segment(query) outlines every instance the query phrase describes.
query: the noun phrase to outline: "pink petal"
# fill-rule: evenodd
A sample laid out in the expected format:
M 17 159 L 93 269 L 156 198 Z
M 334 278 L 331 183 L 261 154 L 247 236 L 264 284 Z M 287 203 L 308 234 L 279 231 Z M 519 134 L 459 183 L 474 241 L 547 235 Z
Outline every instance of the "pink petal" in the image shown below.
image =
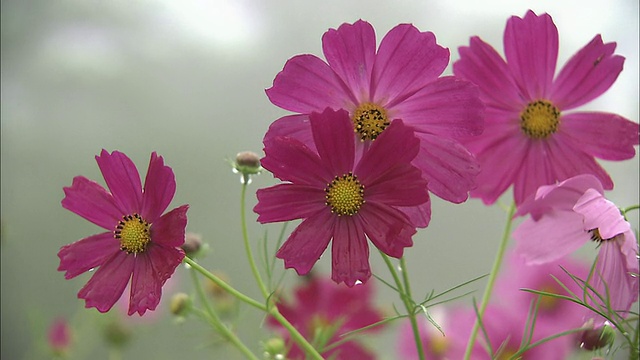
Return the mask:
M 124 214 L 121 211 L 116 204 L 113 196 L 97 183 L 82 176 L 78 176 L 73 179 L 72 187 L 64 187 L 65 197 L 60 204 L 66 209 L 82 217 L 91 222 L 108 230 L 115 230 L 115 227 Z
M 99 311 L 104 313 L 110 310 L 111 308 L 121 296 L 131 277 L 134 266 L 135 256 L 129 255 L 123 251 L 118 251 L 109 258 L 96 272 L 85 286 L 78 292 L 78 298 L 86 300 L 86 308 L 94 307 Z
M 311 150 L 299 141 L 295 139 L 283 137 L 279 137 L 266 141 L 264 151 L 266 155 L 261 161 L 262 166 L 276 177 L 284 181 L 289 181 L 298 184 L 310 185 L 320 188 L 324 188 L 336 175 L 329 172 L 324 165 L 318 154 Z
M 461 203 L 467 199 L 469 191 L 476 187 L 476 178 L 481 170 L 477 160 L 466 148 L 456 141 L 444 137 L 423 133 L 417 133 L 420 143 L 420 152 L 412 163 L 419 168 L 429 183 L 429 190 L 442 199 L 456 203 Z
M 425 203 L 429 201 L 427 182 L 421 176 L 421 171 L 415 167 L 408 164 L 400 164 L 393 167 L 372 182 L 365 183 L 364 200 L 367 202 L 375 202 L 393 206 L 417 206 Z
M 565 164 L 560 161 L 554 161 L 552 155 L 556 155 L 550 148 L 550 142 L 544 141 L 526 140 L 527 147 L 519 172 L 516 174 L 514 184 L 514 197 L 516 204 L 520 204 L 537 191 L 540 186 L 552 184 L 559 178 L 557 173 L 565 171 L 567 166 L 576 165 L 574 164 Z
M 66 271 L 65 278 L 70 279 L 74 277 L 101 265 L 115 253 L 120 251 L 120 242 L 114 238 L 113 233 L 109 232 L 93 235 L 62 247 L 58 253 L 60 260 L 60 264 L 57 271 Z
M 257 190 L 257 194 L 258 202 L 253 210 L 259 215 L 257 221 L 264 224 L 265 223 L 288 221 L 307 218 L 311 216 L 326 207 L 325 202 L 326 193 L 321 189 L 308 186 L 284 183 L 271 187 Z
M 435 80 L 444 71 L 449 61 L 449 50 L 438 45 L 432 32 L 421 32 L 411 24 L 400 24 L 389 31 L 382 40 L 378 50 L 373 71 L 372 92 L 371 96 L 373 101 L 388 108 L 392 107 L 407 98 L 430 82 Z
M 375 60 L 376 40 L 374 29 L 370 24 L 362 20 L 358 20 L 353 24 L 343 24 L 337 30 L 331 29 L 324 34 L 322 39 L 323 47 L 323 51 L 329 65 L 346 84 L 356 98 L 356 102 L 359 103 L 370 101 L 369 96 L 371 75 L 374 61 Z
M 638 243 L 636 239 L 634 231 L 628 229 L 622 236 L 618 236 L 617 240 L 620 247 L 620 250 L 626 262 L 627 271 L 634 279 L 631 280 L 636 288 L 636 292 L 637 294 L 638 280 L 640 275 L 640 271 L 639 252 Z
M 151 242 L 169 247 L 178 247 L 185 243 L 185 231 L 187 223 L 187 211 L 190 205 L 182 205 L 161 216 L 150 226 Z
M 162 246 L 150 245 L 144 253 L 140 254 L 136 257 L 135 265 L 133 271 L 132 283 L 128 315 L 132 315 L 137 311 L 139 315 L 143 315 L 147 310 L 155 310 L 160 300 L 164 283 L 170 278 L 184 257 L 184 252 L 176 248 L 167 248 Z
M 154 222 L 166 209 L 173 198 L 176 188 L 176 184 L 174 174 L 171 168 L 165 165 L 162 157 L 153 152 L 151 158 L 145 181 L 142 206 L 141 214 L 143 218 L 149 222 Z
M 344 282 L 348 287 L 353 287 L 357 281 L 366 282 L 371 275 L 368 258 L 369 258 L 369 247 L 361 224 L 353 218 L 340 217 L 335 223 L 335 229 L 332 244 L 332 280 L 338 283 Z
M 478 86 L 480 90 L 481 100 L 486 103 L 487 107 L 491 107 L 518 112 L 526 105 L 526 101 L 522 99 L 515 80 L 512 75 L 506 63 L 492 46 L 482 41 L 479 37 L 475 36 L 470 39 L 470 43 L 469 47 L 459 47 L 460 59 L 453 64 L 453 68 L 454 74 L 470 81 Z
M 106 182 L 113 196 L 123 215 L 127 215 L 140 212 L 142 201 L 142 187 L 139 174 L 133 162 L 124 154 L 114 150 L 110 155 L 106 150 L 102 150 L 101 155 L 95 158 Z
M 288 137 L 293 138 L 301 142 L 311 150 L 317 153 L 314 142 L 308 115 L 303 113 L 302 115 L 291 115 L 282 117 L 273 122 L 269 127 L 264 137 L 264 143 L 267 143 L 277 137 Z
M 325 358 L 338 360 L 343 359 L 374 360 L 376 359 L 376 355 L 369 351 L 362 345 L 355 341 L 348 341 L 343 343 L 329 351 L 325 352 L 322 354 Z
M 584 104 L 603 94 L 615 81 L 622 70 L 624 61 L 623 56 L 613 55 L 617 43 L 603 44 L 601 36 L 597 35 L 568 61 L 555 80 L 550 98 L 554 99 L 554 104 L 562 110 L 574 108 Z
M 528 265 L 538 265 L 557 260 L 575 251 L 589 241 L 590 236 L 582 227 L 582 216 L 572 211 L 550 210 L 542 217 L 537 221 L 531 219 L 527 219 L 518 226 L 512 235 L 516 242 L 516 252 L 525 258 Z
M 314 141 L 319 155 L 325 168 L 335 176 L 343 175 L 353 170 L 355 150 L 353 124 L 350 119 L 347 111 L 343 110 L 335 111 L 327 107 L 321 114 L 315 112 L 310 115 L 310 120 Z
M 577 146 L 586 153 L 592 156 L 607 160 L 626 160 L 634 157 L 636 152 L 633 145 L 638 145 L 640 136 L 640 125 L 627 119 L 615 114 L 598 112 L 580 112 L 563 115 L 561 118 L 561 124 L 559 131 L 563 137 L 569 138 L 573 144 Z
M 413 245 L 412 237 L 416 232 L 415 228 L 409 223 L 409 219 L 403 213 L 396 209 L 382 204 L 374 203 L 366 203 L 362 207 L 357 215 L 361 222 L 367 236 L 376 247 L 388 255 L 398 258 L 402 256 L 404 248 Z
M 604 198 L 602 194 L 593 189 L 588 189 L 583 196 L 579 198 L 573 209 L 576 212 L 584 217 L 584 230 L 587 231 L 597 229 L 602 239 L 610 239 L 618 235 L 630 230 L 630 225 L 623 217 L 616 205 Z
M 504 36 L 504 45 L 507 62 L 525 97 L 529 100 L 548 98 L 556 66 L 558 51 L 558 33 L 552 19 L 548 14 L 536 15 L 533 11 L 529 10 L 523 19 L 513 16 L 508 20 Z
M 296 228 L 278 251 L 276 257 L 284 260 L 285 268 L 294 268 L 299 275 L 303 275 L 308 273 L 327 247 L 334 233 L 334 229 L 335 215 L 327 209 L 316 214 L 316 215 L 305 220 Z
M 298 55 L 288 60 L 281 72 L 277 74 L 272 87 L 266 90 L 267 95 L 272 103 L 286 110 L 301 113 L 310 113 L 314 111 L 323 111 L 327 106 L 335 109 L 346 108 L 354 108 L 356 100 L 342 81 L 337 75 L 324 61 L 313 55 Z
M 393 110 L 395 118 L 401 118 L 408 125 L 412 127 L 418 132 L 428 133 L 448 137 L 457 137 L 465 135 L 480 135 L 484 128 L 484 105 L 479 97 L 478 89 L 474 84 L 452 76 L 448 76 L 436 80 L 428 84 L 414 95 L 396 106 Z
M 417 206 L 407 207 L 395 207 L 407 216 L 414 227 L 419 228 L 426 228 L 429 224 L 431 216 L 431 203 L 430 199 L 423 204 Z

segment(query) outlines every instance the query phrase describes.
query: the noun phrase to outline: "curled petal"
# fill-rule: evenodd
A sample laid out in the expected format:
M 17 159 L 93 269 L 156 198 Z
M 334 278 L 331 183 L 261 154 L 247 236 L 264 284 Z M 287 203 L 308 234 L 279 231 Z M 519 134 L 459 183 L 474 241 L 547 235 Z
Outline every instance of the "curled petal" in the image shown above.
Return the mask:
M 125 214 L 121 212 L 112 195 L 101 186 L 93 181 L 81 176 L 78 176 L 73 179 L 72 187 L 64 187 L 65 197 L 60 204 L 66 209 L 82 217 L 91 222 L 108 230 L 114 230 L 118 222 Z
M 273 122 L 269 127 L 264 137 L 264 143 L 268 143 L 275 138 L 280 137 L 289 137 L 299 141 L 314 152 L 317 152 L 314 142 L 308 115 L 306 114 L 300 114 L 298 115 L 291 115 L 282 117 Z
M 130 279 L 134 267 L 135 257 L 123 251 L 118 251 L 109 258 L 96 272 L 85 286 L 78 292 L 78 298 L 85 299 L 87 308 L 94 307 L 99 311 L 104 313 L 110 310 L 111 308 L 121 296 Z
M 276 177 L 284 181 L 289 181 L 293 183 L 323 187 L 332 180 L 335 174 L 328 172 L 317 153 L 306 146 L 298 140 L 286 137 L 277 137 L 265 142 L 265 146 L 264 151 L 266 155 L 261 161 L 261 165 Z
M 113 151 L 110 155 L 106 150 L 102 150 L 100 156 L 96 156 L 96 160 L 106 182 L 122 214 L 131 214 L 140 212 L 142 203 L 142 186 L 139 174 L 135 165 L 126 155 L 118 151 Z
M 165 165 L 162 157 L 153 152 L 151 158 L 145 181 L 141 214 L 148 222 L 154 222 L 166 209 L 173 198 L 176 188 L 176 183 L 174 174 L 171 168 Z
M 610 239 L 631 229 L 630 224 L 626 222 L 616 205 L 604 198 L 602 194 L 596 190 L 592 189 L 587 189 L 583 196 L 579 198 L 573 209 L 576 212 L 584 217 L 584 230 L 587 231 L 597 229 L 602 239 Z
M 120 251 L 120 242 L 115 239 L 113 233 L 107 232 L 87 237 L 71 244 L 63 246 L 58 253 L 60 260 L 60 264 L 57 271 L 66 271 L 65 278 L 70 279 L 101 265 L 115 253 Z

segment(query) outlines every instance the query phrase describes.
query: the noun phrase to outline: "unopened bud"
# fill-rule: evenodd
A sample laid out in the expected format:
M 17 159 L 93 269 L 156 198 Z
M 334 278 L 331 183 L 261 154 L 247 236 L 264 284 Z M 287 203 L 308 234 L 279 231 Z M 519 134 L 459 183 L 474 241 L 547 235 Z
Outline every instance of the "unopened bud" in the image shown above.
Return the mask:
M 191 306 L 191 299 L 189 295 L 185 293 L 180 292 L 173 295 L 171 299 L 170 306 L 170 310 L 173 315 L 181 316 L 185 316 L 188 312 Z
M 580 340 L 580 347 L 586 350 L 590 351 L 603 348 L 613 343 L 615 336 L 615 330 L 610 326 L 606 325 L 596 329 L 585 330 L 581 335 Z
M 190 232 L 185 233 L 185 243 L 181 246 L 187 256 L 192 257 L 198 253 L 202 247 L 203 242 L 202 241 L 202 237 L 198 234 Z
M 119 321 L 110 321 L 104 329 L 104 335 L 106 340 L 111 346 L 118 347 L 123 347 L 129 343 L 131 339 L 132 335 L 131 330 Z
M 242 175 L 241 179 L 242 183 L 249 184 L 251 180 L 251 175 L 259 174 L 262 170 L 260 163 L 260 159 L 258 155 L 252 152 L 248 151 L 237 153 L 235 161 L 232 162 L 234 172 L 239 173 Z
M 284 340 L 280 338 L 272 338 L 263 343 L 264 349 L 264 358 L 267 360 L 284 360 L 286 353 L 286 346 Z
M 61 355 L 67 352 L 71 345 L 71 330 L 69 325 L 67 321 L 63 318 L 58 318 L 50 325 L 48 333 L 48 342 L 50 347 L 55 354 Z

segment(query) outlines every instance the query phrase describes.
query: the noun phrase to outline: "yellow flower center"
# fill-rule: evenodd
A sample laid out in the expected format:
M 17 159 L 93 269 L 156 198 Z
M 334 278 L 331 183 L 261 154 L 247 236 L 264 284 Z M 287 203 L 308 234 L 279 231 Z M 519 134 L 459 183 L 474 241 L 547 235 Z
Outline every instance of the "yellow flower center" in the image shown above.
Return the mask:
M 443 336 L 440 336 L 436 334 L 434 334 L 431 339 L 430 342 L 430 349 L 432 354 L 438 356 L 444 356 L 449 348 L 449 343 L 447 339 Z
M 350 216 L 356 214 L 364 202 L 364 186 L 358 181 L 356 176 L 349 172 L 350 173 L 340 176 L 336 176 L 332 182 L 324 189 L 326 193 L 326 202 L 325 204 L 331 207 L 331 211 L 339 216 L 346 215 Z
M 520 115 L 521 123 L 520 123 L 522 131 L 531 138 L 536 139 L 544 139 L 556 132 L 559 124 L 560 111 L 550 102 L 545 100 L 538 100 L 528 104 L 524 110 Z
M 615 236 L 611 238 L 606 238 L 608 239 L 603 238 L 601 234 L 600 233 L 598 228 L 596 228 L 588 231 L 591 235 L 591 240 L 600 243 L 605 241 L 609 241 L 615 238 Z
M 511 360 L 513 357 L 517 352 L 516 350 L 509 349 L 507 348 L 500 352 L 500 353 L 497 359 L 500 360 Z M 518 359 L 522 359 L 522 356 L 520 356 L 516 358 Z
M 358 133 L 362 141 L 367 140 L 375 140 L 390 123 L 386 113 L 386 110 L 382 107 L 372 103 L 363 103 L 356 109 L 352 119 L 355 132 Z
M 542 295 L 540 298 L 539 305 L 538 305 L 541 310 L 547 310 L 547 311 L 555 309 L 559 303 L 559 299 L 555 297 L 546 295 Z M 560 294 L 556 286 L 550 285 L 545 285 L 539 290 L 547 293 Z
M 146 247 L 150 240 L 150 224 L 137 214 L 125 215 L 121 221 L 120 220 L 114 232 L 115 238 L 119 240 L 121 245 L 121 250 L 125 251 L 130 254 L 133 253 L 139 253 L 145 251 Z

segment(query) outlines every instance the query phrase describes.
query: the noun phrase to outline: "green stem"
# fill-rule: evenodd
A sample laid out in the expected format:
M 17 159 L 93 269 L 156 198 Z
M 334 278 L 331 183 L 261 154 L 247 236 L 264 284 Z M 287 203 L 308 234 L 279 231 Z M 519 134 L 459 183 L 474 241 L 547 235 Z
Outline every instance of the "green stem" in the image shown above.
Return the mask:
M 471 353 L 476 340 L 477 334 L 480 326 L 480 322 L 483 317 L 488 304 L 491 297 L 494 285 L 503 260 L 504 256 L 510 237 L 513 218 L 516 208 L 515 203 L 512 203 L 508 210 L 507 220 L 501 241 L 487 282 L 478 314 L 478 317 L 475 322 L 471 334 L 466 350 L 464 358 L 466 360 L 470 359 Z
M 626 213 L 633 210 L 637 210 L 640 209 L 640 204 L 636 204 L 623 209 L 622 210 L 623 215 L 626 215 Z
M 242 184 L 240 209 L 241 213 L 241 222 L 242 234 L 247 257 L 254 277 L 257 283 L 264 298 L 267 299 L 269 296 L 269 292 L 265 284 L 262 279 L 257 267 L 251 248 L 248 237 L 248 233 L 246 224 L 245 207 L 246 190 L 248 185 L 249 175 L 243 175 L 243 180 Z
M 318 352 L 299 332 L 279 311 L 275 305 L 270 307 L 269 312 L 289 333 L 293 339 L 304 351 L 306 355 L 313 359 L 318 360 L 323 360 L 323 358 Z

